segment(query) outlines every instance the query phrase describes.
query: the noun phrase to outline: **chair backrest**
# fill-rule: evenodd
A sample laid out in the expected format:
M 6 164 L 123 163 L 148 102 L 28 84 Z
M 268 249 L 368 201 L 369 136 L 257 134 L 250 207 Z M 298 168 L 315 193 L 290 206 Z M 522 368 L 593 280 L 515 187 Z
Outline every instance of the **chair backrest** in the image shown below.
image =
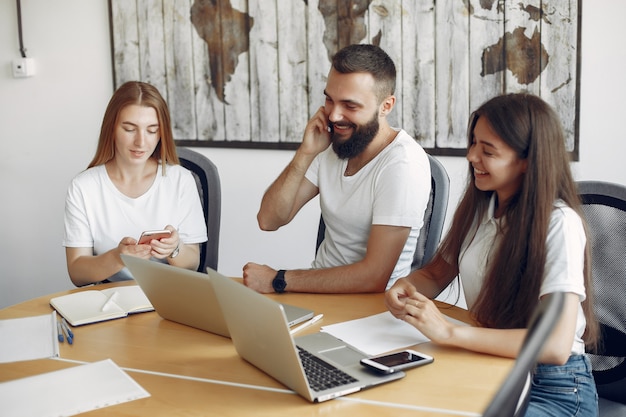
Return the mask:
M 431 190 L 428 202 L 424 216 L 424 223 L 421 229 L 413 259 L 412 265 L 412 269 L 416 269 L 426 264 L 433 256 L 439 244 L 444 224 L 448 204 L 450 181 L 444 166 L 434 157 L 428 154 L 431 172 Z M 320 216 L 317 239 L 316 253 L 325 236 L 325 224 L 322 216 Z
M 536 365 L 538 357 L 544 345 L 560 316 L 566 294 L 562 292 L 555 292 L 544 296 L 535 310 L 529 324 L 527 333 L 518 356 L 515 361 L 512 369 L 484 412 L 482 417 L 508 417 L 524 415 L 528 404 L 528 392 L 530 380 L 530 374 Z
M 177 152 L 181 165 L 191 171 L 195 179 L 204 213 L 207 230 L 208 241 L 201 244 L 200 251 L 200 263 L 197 271 L 205 273 L 207 266 L 217 271 L 219 250 L 219 239 L 221 215 L 221 186 L 219 174 L 217 168 L 208 158 L 201 154 L 190 149 L 182 147 L 177 147 Z
M 601 327 L 601 339 L 599 351 L 594 354 L 589 354 L 598 391 L 600 397 L 626 404 L 626 304 L 624 300 L 626 293 L 626 186 L 611 183 L 595 181 L 582 181 L 577 183 L 578 191 L 582 201 L 585 218 L 588 224 L 592 256 L 591 256 L 595 311 Z

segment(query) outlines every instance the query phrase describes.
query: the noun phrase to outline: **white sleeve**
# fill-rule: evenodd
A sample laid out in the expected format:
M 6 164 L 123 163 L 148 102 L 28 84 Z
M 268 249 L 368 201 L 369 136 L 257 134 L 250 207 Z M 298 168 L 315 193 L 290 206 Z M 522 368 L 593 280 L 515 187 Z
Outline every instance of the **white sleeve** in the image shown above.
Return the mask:
M 579 294 L 581 301 L 585 299 L 586 295 L 584 283 L 584 260 L 586 237 L 582 221 L 575 211 L 568 207 L 560 206 L 553 211 L 550 222 L 547 239 L 547 255 L 543 281 L 540 291 L 540 296 L 557 291 L 570 292 Z

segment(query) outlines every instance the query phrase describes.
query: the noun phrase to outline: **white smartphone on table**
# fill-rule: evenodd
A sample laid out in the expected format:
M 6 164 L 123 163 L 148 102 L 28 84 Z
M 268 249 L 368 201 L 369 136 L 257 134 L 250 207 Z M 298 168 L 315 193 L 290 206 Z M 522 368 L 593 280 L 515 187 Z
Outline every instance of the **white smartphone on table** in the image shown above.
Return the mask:
M 368 368 L 384 374 L 389 374 L 397 371 L 409 369 L 431 363 L 434 361 L 433 357 L 413 350 L 404 350 L 399 352 L 363 359 L 360 361 L 362 365 Z
M 156 230 L 144 231 L 141 235 L 136 244 L 149 244 L 153 239 L 159 240 L 163 238 L 171 237 L 171 230 Z

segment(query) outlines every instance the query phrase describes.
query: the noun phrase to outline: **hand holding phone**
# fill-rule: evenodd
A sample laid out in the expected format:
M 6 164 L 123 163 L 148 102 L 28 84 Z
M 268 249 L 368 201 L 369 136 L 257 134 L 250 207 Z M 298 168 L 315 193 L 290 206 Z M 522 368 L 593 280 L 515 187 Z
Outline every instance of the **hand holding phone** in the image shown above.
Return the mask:
M 431 356 L 412 350 L 405 350 L 403 351 L 360 360 L 361 364 L 371 369 L 384 374 L 389 374 L 395 372 L 431 363 L 435 360 Z
M 171 237 L 171 230 L 163 230 L 156 230 L 144 231 L 141 235 L 137 242 L 138 245 L 149 244 L 153 239 L 159 240 L 163 238 Z

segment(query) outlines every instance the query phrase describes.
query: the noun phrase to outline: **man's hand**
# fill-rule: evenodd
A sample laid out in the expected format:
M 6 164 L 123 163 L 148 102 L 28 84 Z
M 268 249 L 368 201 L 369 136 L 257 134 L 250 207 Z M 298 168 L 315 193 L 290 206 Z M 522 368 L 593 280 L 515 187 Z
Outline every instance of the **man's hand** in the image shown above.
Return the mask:
M 261 265 L 250 262 L 243 267 L 243 281 L 246 286 L 260 293 L 274 293 L 272 282 L 278 272 L 267 265 Z
M 329 128 L 329 121 L 325 111 L 324 107 L 320 107 L 307 124 L 304 134 L 302 143 L 299 149 L 303 153 L 314 156 L 322 152 L 327 149 L 331 142 Z

